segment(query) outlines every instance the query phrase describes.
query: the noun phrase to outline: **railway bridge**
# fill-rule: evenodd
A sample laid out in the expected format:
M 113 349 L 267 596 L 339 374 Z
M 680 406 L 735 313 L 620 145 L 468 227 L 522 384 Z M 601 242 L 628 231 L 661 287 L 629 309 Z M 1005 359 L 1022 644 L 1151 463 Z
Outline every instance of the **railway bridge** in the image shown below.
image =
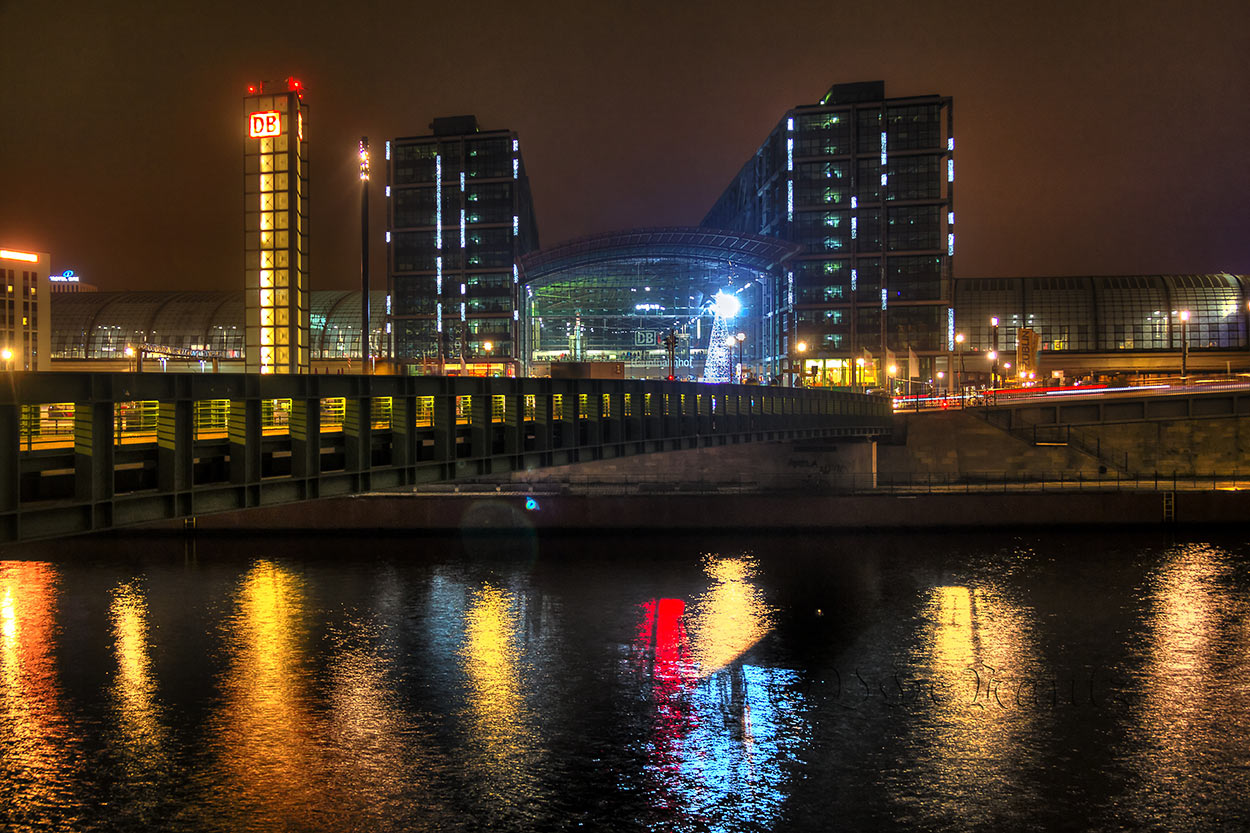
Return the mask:
M 192 373 L 11 372 L 0 386 L 0 543 L 39 539 L 213 513 L 628 456 L 746 442 L 877 437 L 891 432 L 892 416 L 887 398 L 829 390 L 651 381 L 325 375 L 271 375 Z

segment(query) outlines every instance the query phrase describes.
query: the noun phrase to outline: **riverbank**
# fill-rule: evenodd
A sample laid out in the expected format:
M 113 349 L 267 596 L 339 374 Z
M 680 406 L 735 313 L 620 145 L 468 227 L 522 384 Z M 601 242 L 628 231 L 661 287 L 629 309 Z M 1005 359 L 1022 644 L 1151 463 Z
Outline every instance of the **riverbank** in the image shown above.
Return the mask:
M 490 491 L 452 493 L 390 493 L 361 495 L 208 515 L 194 519 L 195 528 L 205 531 L 359 530 L 504 531 L 515 529 L 586 531 L 591 530 L 731 530 L 735 529 L 820 530 L 978 529 L 1024 527 L 1149 527 L 1175 525 L 1242 524 L 1250 514 L 1250 491 L 1101 491 L 839 495 L 803 494 L 706 494 L 600 495 Z M 183 528 L 179 522 L 148 527 L 159 529 Z

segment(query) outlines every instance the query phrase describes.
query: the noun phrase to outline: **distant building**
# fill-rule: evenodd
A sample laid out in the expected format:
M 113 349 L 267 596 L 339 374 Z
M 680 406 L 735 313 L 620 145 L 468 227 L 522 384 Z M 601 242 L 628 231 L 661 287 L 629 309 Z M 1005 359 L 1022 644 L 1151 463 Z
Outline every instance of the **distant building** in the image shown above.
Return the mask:
M 776 306 L 784 320 L 772 350 L 778 361 L 800 363 L 808 379 L 831 385 L 879 384 L 892 360 L 901 366 L 895 373 L 927 378 L 947 366 L 953 350 L 951 284 L 954 243 L 952 99 L 935 95 L 886 98 L 884 81 L 834 85 L 817 104 L 796 107 L 787 112 L 704 218 L 703 226 L 781 238 L 800 245 L 800 252 L 788 265 L 787 280 L 779 284 Z M 902 368 L 910 348 L 918 358 L 919 368 Z
M 0 305 L 0 368 L 11 370 L 48 370 L 50 363 L 50 312 L 49 253 L 24 251 L 16 248 L 0 247 L 0 289 L 3 293 L 3 301 Z
M 66 269 L 60 275 L 49 275 L 50 289 L 53 294 L 66 294 L 84 292 L 98 292 L 98 287 L 84 281 L 72 270 Z
M 308 195 L 307 104 L 303 101 L 304 89 L 297 79 L 289 78 L 281 82 L 267 82 L 250 86 L 244 99 L 245 292 L 248 371 L 264 373 L 300 373 L 309 371 L 309 322 L 307 265 L 308 251 Z
M 538 234 L 530 189 L 517 134 L 507 130 L 481 131 L 474 115 L 434 119 L 430 135 L 392 139 L 386 143 L 388 264 L 386 318 L 391 357 L 401 372 L 521 375 L 519 259 L 538 245 Z

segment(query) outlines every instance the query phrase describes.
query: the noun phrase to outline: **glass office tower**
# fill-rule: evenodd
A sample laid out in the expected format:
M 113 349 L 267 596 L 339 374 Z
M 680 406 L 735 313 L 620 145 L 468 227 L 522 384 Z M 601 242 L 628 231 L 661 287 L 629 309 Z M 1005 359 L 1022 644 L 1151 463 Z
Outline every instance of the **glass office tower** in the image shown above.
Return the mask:
M 393 139 L 386 144 L 388 273 L 386 322 L 392 357 L 400 372 L 427 374 L 516 375 L 523 373 L 520 347 L 519 258 L 539 245 L 531 194 L 517 135 L 507 130 L 481 131 L 474 115 L 434 119 L 431 135 Z
M 808 382 L 840 386 L 885 384 L 886 377 L 931 379 L 937 368 L 945 368 L 954 347 L 951 279 L 954 245 L 952 100 L 935 95 L 886 99 L 884 81 L 834 85 L 818 104 L 797 107 L 787 112 L 702 221 L 704 226 L 777 237 L 799 244 L 800 252 L 787 266 L 784 325 L 777 351 L 803 370 Z M 908 350 L 917 356 L 916 367 L 907 367 Z
M 309 326 L 307 267 L 308 249 L 308 155 L 306 137 L 308 107 L 303 98 L 304 91 L 298 79 L 289 79 L 250 86 L 244 99 L 245 147 L 245 290 L 247 371 L 263 373 L 303 373 L 309 370 L 308 332 Z

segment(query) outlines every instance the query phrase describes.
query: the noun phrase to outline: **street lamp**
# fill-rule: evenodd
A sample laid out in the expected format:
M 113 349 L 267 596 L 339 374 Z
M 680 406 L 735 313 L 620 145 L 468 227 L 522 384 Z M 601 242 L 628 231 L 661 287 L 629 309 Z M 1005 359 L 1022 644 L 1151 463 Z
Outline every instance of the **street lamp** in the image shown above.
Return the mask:
M 798 341 L 796 344 L 796 351 L 802 356 L 807 350 L 809 345 L 804 341 Z M 798 373 L 799 382 L 798 387 L 803 385 L 802 381 L 806 374 L 806 370 L 800 358 L 799 367 L 799 375 Z M 794 385 L 794 375 L 793 368 L 791 370 L 791 384 Z
M 888 389 L 891 396 L 895 395 L 894 381 L 898 368 L 896 364 L 890 364 L 887 369 L 888 379 Z
M 991 363 L 991 371 L 990 386 L 991 390 L 997 386 L 995 382 L 998 372 L 998 363 L 997 365 L 998 354 L 996 350 L 992 350 L 987 353 L 987 358 Z
M 1182 358 L 1181 370 L 1182 384 L 1187 386 L 1187 366 L 1188 344 L 1187 329 L 1190 313 L 1187 309 L 1180 312 L 1180 316 L 1182 327 L 1182 349 L 1181 360 Z
M 11 370 L 11 366 L 10 363 L 13 357 L 13 352 L 10 348 L 6 347 L 0 350 L 0 359 L 2 359 L 5 365 L 5 370 Z
M 737 341 L 739 357 L 738 368 L 739 383 L 742 383 L 744 375 L 743 348 L 743 344 L 747 336 L 744 332 L 739 332 L 733 337 Z
M 955 335 L 956 348 L 959 360 L 959 369 L 957 382 L 957 386 L 960 392 L 961 406 L 962 408 L 963 394 L 963 386 L 962 384 L 964 372 L 964 358 L 963 347 L 965 340 L 964 334 L 959 333 Z

